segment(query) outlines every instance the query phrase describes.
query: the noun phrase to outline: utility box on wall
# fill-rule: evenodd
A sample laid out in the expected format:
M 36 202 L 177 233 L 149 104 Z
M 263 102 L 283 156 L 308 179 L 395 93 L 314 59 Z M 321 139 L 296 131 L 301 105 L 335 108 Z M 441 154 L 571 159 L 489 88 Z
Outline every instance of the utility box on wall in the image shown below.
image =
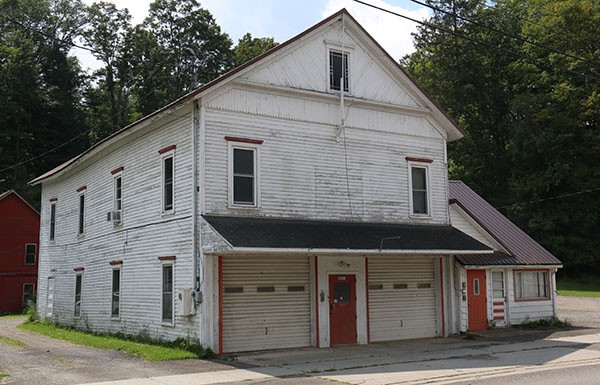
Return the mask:
M 179 303 L 178 303 L 180 311 L 180 315 L 184 316 L 188 316 L 194 314 L 193 299 L 193 289 L 189 288 L 185 288 L 180 290 L 179 288 L 177 298 Z

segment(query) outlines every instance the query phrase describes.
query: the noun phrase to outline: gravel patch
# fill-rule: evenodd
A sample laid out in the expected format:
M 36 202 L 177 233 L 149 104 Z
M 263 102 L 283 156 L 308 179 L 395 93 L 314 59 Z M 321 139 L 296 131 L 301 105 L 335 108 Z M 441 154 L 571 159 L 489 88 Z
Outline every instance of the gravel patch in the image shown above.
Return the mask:
M 573 326 L 592 328 L 600 328 L 600 298 L 580 297 L 562 296 L 558 296 L 558 317 L 562 320 L 566 319 L 573 323 Z
M 0 318 L 0 335 L 25 343 L 28 347 L 21 347 L 0 343 L 0 370 L 8 372 L 9 376 L 0 381 L 0 384 L 29 385 L 65 385 L 135 378 L 140 378 L 233 369 L 231 366 L 217 362 L 202 360 L 189 360 L 154 362 L 146 362 L 134 356 L 117 351 L 96 349 L 59 340 L 20 330 L 16 327 L 25 320 L 21 318 Z

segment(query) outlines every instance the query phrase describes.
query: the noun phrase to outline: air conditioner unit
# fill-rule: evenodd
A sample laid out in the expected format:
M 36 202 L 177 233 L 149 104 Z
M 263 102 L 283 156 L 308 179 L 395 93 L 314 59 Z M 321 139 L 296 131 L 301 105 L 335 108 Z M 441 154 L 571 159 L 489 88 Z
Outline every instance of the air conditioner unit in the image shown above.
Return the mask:
M 111 211 L 107 213 L 107 221 L 112 221 L 114 225 L 115 224 L 120 224 L 121 222 L 121 211 Z

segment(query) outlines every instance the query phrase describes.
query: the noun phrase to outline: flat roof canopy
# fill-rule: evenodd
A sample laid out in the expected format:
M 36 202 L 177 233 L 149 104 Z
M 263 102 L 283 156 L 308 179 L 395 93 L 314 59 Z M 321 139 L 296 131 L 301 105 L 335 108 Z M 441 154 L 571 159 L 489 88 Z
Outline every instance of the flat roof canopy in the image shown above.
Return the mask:
M 328 221 L 214 216 L 202 216 L 206 221 L 227 241 L 235 248 L 260 248 L 313 250 L 400 251 L 449 251 L 457 254 L 477 252 L 482 253 L 491 252 L 490 248 L 455 228 L 448 225 L 425 225 Z

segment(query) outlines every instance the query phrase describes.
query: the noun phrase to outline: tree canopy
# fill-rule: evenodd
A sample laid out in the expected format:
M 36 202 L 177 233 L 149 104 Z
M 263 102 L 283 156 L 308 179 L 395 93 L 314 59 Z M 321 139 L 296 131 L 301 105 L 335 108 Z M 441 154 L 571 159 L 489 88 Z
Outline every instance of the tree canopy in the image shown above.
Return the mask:
M 501 0 L 493 2 L 481 0 L 444 0 L 426 2 L 436 9 L 430 21 L 432 26 L 421 26 L 414 37 L 416 52 L 403 59 L 403 64 L 422 86 L 439 102 L 467 133 L 467 137 L 449 146 L 450 176 L 464 180 L 564 261 L 566 267 L 572 271 L 600 268 L 600 257 L 596 254 L 600 241 L 596 234 L 600 228 L 598 217 L 600 206 L 599 158 L 600 64 L 600 3 L 594 0 Z
M 230 38 L 220 27 L 208 10 L 202 8 L 197 1 L 157 0 L 150 4 L 148 18 L 138 25 L 132 25 L 130 13 L 125 9 L 118 9 L 113 3 L 101 1 L 86 7 L 81 0 L 0 0 L 0 155 L 0 191 L 15 189 L 36 206 L 39 201 L 39 189 L 28 187 L 27 182 L 83 151 L 87 147 L 245 61 L 259 55 L 276 44 L 272 38 L 253 38 L 248 34 L 234 47 Z M 88 50 L 102 65 L 91 73 L 84 71 L 73 52 L 75 46 Z

